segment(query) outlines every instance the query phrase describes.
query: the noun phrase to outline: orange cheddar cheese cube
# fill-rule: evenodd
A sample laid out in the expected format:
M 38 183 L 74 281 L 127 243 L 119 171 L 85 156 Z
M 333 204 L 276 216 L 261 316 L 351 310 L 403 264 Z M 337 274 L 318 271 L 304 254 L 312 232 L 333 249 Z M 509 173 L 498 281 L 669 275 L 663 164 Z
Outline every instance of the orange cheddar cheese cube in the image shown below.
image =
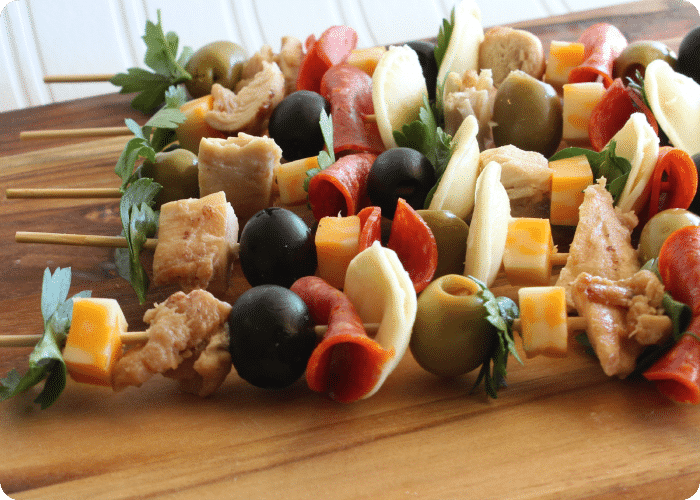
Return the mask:
M 602 98 L 605 92 L 605 88 L 603 82 L 581 82 L 583 83 L 563 84 L 563 124 L 562 139 L 570 141 L 589 141 L 589 126 L 590 116 L 593 109 Z
M 180 110 L 186 117 L 184 122 L 180 124 L 176 130 L 176 136 L 181 147 L 198 155 L 199 146 L 201 139 L 205 137 L 225 138 L 227 136 L 222 132 L 217 130 L 210 126 L 205 120 L 205 114 L 213 108 L 213 95 L 207 95 L 202 97 L 189 101 L 180 107 Z
M 349 263 L 359 253 L 359 238 L 361 230 L 360 218 L 354 215 L 345 217 L 324 217 L 319 221 L 315 239 L 317 254 L 317 275 L 339 290 L 343 288 L 346 274 Z
M 544 80 L 555 87 L 561 88 L 564 84 L 568 83 L 569 74 L 572 69 L 583 63 L 585 47 L 583 43 L 575 42 L 552 41 L 550 45 L 549 56 L 547 62 Z
M 307 200 L 307 193 L 304 188 L 304 184 L 307 177 L 307 172 L 312 169 L 318 168 L 318 157 L 314 156 L 293 161 L 274 166 L 274 174 L 278 188 L 281 203 L 285 205 L 292 205 L 302 203 Z
M 553 170 L 551 196 L 550 221 L 551 225 L 561 225 L 574 226 L 578 225 L 579 208 L 584 198 L 584 189 L 593 183 L 593 174 L 586 155 L 551 161 L 548 166 Z
M 513 218 L 509 223 L 505 249 L 503 259 L 503 265 L 508 279 L 511 285 L 525 286 L 539 286 L 548 285 L 551 279 L 552 264 L 551 259 L 554 247 L 550 223 L 548 219 L 534 218 Z
M 568 347 L 568 337 L 566 299 L 564 288 L 559 286 L 549 286 L 545 287 L 523 287 L 518 290 L 518 294 L 521 324 L 521 334 L 523 342 L 523 348 L 528 358 L 540 355 L 551 357 L 561 357 L 566 356 Z
M 74 298 L 71 324 L 63 352 L 63 357 L 70 375 L 75 381 L 97 385 L 111 386 L 111 376 L 112 370 L 122 353 L 122 346 L 121 335 L 127 331 L 127 321 L 117 301 L 113 299 L 99 298 Z
M 352 50 L 346 62 L 354 66 L 368 74 L 369 76 L 373 76 L 374 71 L 382 55 L 386 52 L 386 48 L 383 46 L 372 47 Z

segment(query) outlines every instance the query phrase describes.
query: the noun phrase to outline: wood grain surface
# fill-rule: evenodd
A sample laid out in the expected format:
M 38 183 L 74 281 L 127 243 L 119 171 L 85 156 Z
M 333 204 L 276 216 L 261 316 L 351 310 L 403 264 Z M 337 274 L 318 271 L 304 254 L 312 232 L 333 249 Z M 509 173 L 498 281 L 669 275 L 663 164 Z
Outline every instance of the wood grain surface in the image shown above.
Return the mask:
M 43 412 L 33 403 L 37 390 L 0 404 L 0 487 L 12 499 L 125 499 L 148 498 L 199 499 L 239 498 L 426 499 L 688 499 L 700 486 L 700 408 L 670 403 L 643 379 L 618 380 L 605 377 L 597 361 L 573 341 L 568 358 L 510 360 L 508 386 L 492 401 L 480 390 L 469 393 L 477 373 L 446 381 L 422 371 L 408 353 L 375 397 L 345 406 L 311 392 L 303 379 L 284 391 L 266 391 L 250 386 L 232 373 L 215 396 L 205 399 L 181 393 L 173 381 L 157 377 L 143 386 L 119 393 L 70 381 L 57 403 Z M 72 267 L 74 292 L 89 288 L 95 296 L 118 299 L 133 331 L 141 328 L 145 306 L 139 305 L 130 286 L 115 273 L 111 250 L 14 243 L 15 230 L 118 234 L 120 226 L 116 200 L 9 200 L 2 197 L 0 204 L 0 319 L 2 333 L 40 333 L 42 322 L 39 305 L 43 268 Z M 20 130 L 122 125 L 125 117 L 146 121 L 128 106 L 129 96 L 112 95 L 0 114 L 0 188 L 37 187 L 112 187 L 119 181 L 112 170 L 126 138 L 32 142 L 18 141 Z M 630 40 L 661 39 L 676 47 L 683 34 L 700 23 L 696 9 L 688 3 L 648 1 L 517 25 L 540 35 L 547 46 L 550 40 L 574 40 L 584 28 L 600 20 L 615 23 Z M 0 352 L 0 377 L 14 367 L 25 370 L 28 348 L 8 348 Z M 151 289 L 148 302 L 163 301 L 174 289 Z M 514 290 L 501 279 L 493 292 L 512 295 Z M 240 275 L 231 292 L 231 301 L 246 286 Z

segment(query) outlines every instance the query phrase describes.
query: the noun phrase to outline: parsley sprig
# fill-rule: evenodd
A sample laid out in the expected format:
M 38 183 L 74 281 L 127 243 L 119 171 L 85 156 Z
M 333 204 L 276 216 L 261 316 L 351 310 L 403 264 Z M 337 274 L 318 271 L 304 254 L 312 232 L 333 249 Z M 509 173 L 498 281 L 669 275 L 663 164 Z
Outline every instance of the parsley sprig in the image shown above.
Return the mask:
M 122 180 L 121 188 L 120 213 L 122 225 L 122 234 L 127 240 L 127 249 L 116 249 L 115 260 L 119 274 L 131 283 L 141 304 L 145 302 L 149 282 L 148 277 L 140 261 L 140 253 L 147 239 L 156 233 L 158 225 L 158 212 L 154 210 L 155 200 L 162 187 L 151 178 L 141 177 L 135 167 L 137 160 L 142 158 L 155 163 L 157 153 L 161 151 L 174 140 L 176 127 L 185 120 L 185 115 L 178 109 L 187 100 L 183 88 L 171 86 L 165 94 L 166 104 L 143 127 L 139 127 L 132 119 L 125 120 L 127 126 L 134 134 L 134 138 L 130 139 L 122 152 L 115 168 L 115 172 Z
M 122 87 L 119 93 L 139 93 L 132 101 L 132 107 L 147 114 L 159 107 L 164 101 L 166 92 L 171 86 L 180 84 L 193 78 L 185 69 L 186 63 L 193 54 L 193 50 L 189 47 L 184 47 L 179 57 L 177 56 L 179 40 L 178 35 L 171 31 L 166 33 L 162 29 L 160 9 L 157 13 L 158 20 L 156 24 L 149 20 L 146 22 L 145 33 L 142 38 L 147 48 L 143 62 L 154 71 L 139 68 L 129 68 L 126 73 L 119 73 L 113 76 L 110 82 L 115 85 Z
M 590 165 L 595 180 L 601 177 L 606 177 L 606 188 L 612 196 L 614 205 L 618 202 L 629 176 L 631 169 L 631 165 L 628 159 L 615 155 L 616 141 L 610 141 L 606 147 L 600 152 L 595 151 L 583 148 L 573 147 L 563 149 L 552 156 L 548 161 L 552 161 L 586 155 Z
M 474 390 L 483 380 L 487 394 L 496 400 L 498 388 L 505 386 L 506 382 L 508 354 L 512 355 L 522 364 L 516 349 L 512 329 L 513 320 L 519 317 L 519 310 L 515 302 L 506 297 L 495 297 L 483 282 L 473 277 L 469 276 L 481 289 L 476 295 L 484 301 L 484 307 L 487 312 L 486 320 L 494 326 L 498 341 L 490 357 L 483 363 L 473 388 Z
M 439 68 L 449 45 L 450 40 L 454 28 L 455 20 L 455 9 L 453 6 L 449 19 L 443 19 L 442 23 L 439 29 L 436 41 L 436 45 L 434 49 L 434 53 L 438 68 Z
M 393 131 L 394 139 L 399 147 L 408 147 L 420 151 L 432 163 L 435 173 L 435 178 L 439 180 L 433 187 L 426 198 L 425 207 L 428 207 L 440 179 L 444 172 L 453 152 L 453 144 L 452 137 L 443 130 L 438 124 L 433 111 L 426 95 L 423 95 L 423 105 L 420 109 L 418 119 L 403 126 L 401 131 Z
M 332 117 L 325 112 L 325 110 L 321 110 L 319 121 L 320 126 L 325 145 L 324 150 L 320 151 L 318 155 L 318 167 L 307 171 L 306 174 L 307 176 L 304 183 L 304 190 L 308 192 L 309 183 L 312 177 L 331 165 L 336 162 L 334 151 L 333 133 L 334 135 Z
M 71 268 L 57 268 L 53 275 L 47 267 L 44 272 L 42 285 L 41 308 L 44 324 L 44 334 L 29 357 L 29 370 L 22 376 L 14 369 L 10 371 L 5 379 L 0 379 L 0 402 L 24 392 L 45 380 L 43 389 L 35 400 L 44 409 L 52 405 L 60 395 L 66 384 L 66 367 L 61 351 L 66 339 L 72 316 L 73 297 L 91 297 L 91 291 L 82 291 L 67 300 L 67 297 L 71 282 Z

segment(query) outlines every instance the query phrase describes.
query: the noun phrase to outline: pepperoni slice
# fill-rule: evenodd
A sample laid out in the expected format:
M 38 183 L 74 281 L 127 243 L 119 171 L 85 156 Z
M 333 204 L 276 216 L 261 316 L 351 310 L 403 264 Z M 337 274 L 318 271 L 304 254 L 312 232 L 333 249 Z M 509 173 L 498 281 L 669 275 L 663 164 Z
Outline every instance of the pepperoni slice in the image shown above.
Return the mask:
M 366 115 L 374 114 L 374 107 L 372 99 L 372 79 L 368 74 L 354 66 L 347 63 L 343 63 L 332 67 L 326 71 L 321 81 L 320 92 L 330 103 L 334 134 L 334 150 L 337 155 L 346 152 L 368 152 L 378 154 L 385 150 L 376 121 L 369 121 L 365 119 Z
M 326 216 L 337 217 L 339 213 L 343 216 L 356 215 L 358 210 L 370 204 L 367 192 L 367 178 L 376 155 L 368 153 L 360 153 L 345 156 L 339 159 L 332 165 L 317 174 L 310 180 L 308 188 L 308 198 L 315 219 L 319 220 Z
M 362 209 L 358 214 L 361 230 L 359 241 L 359 249 L 358 253 L 368 248 L 376 241 L 381 241 L 381 208 L 379 207 L 373 206 Z
M 618 28 L 608 23 L 598 23 L 585 30 L 577 41 L 584 44 L 584 62 L 570 72 L 568 81 L 571 83 L 592 82 L 601 77 L 606 88 L 612 84 L 613 65 L 615 60 L 627 45 L 627 40 Z
M 306 303 L 312 317 L 317 324 L 328 324 L 328 330 L 310 357 L 306 372 L 307 383 L 312 390 L 327 394 L 333 399 L 340 402 L 354 402 L 369 394 L 379 381 L 383 366 L 394 356 L 394 351 L 385 349 L 378 343 L 367 335 L 359 315 L 346 295 L 320 278 L 313 276 L 308 276 L 299 279 L 289 288 Z
M 326 71 L 332 66 L 340 63 L 348 57 L 357 44 L 358 38 L 357 34 L 352 28 L 345 26 L 332 26 L 325 31 L 317 41 L 313 34 L 308 37 L 305 43 L 307 53 L 302 60 L 297 78 L 297 90 L 307 90 L 319 92 L 321 80 Z
M 395 251 L 404 268 L 409 275 L 417 293 L 423 290 L 431 282 L 436 270 L 438 256 L 436 240 L 430 228 L 415 210 L 404 200 L 399 198 L 394 218 L 392 222 L 391 231 L 387 247 Z
M 621 78 L 616 78 L 601 99 L 592 110 L 589 120 L 589 139 L 593 149 L 600 152 L 615 134 L 625 125 L 633 113 L 643 111 L 649 123 L 658 135 L 658 126 L 653 114 L 644 103 L 637 92 L 625 86 Z

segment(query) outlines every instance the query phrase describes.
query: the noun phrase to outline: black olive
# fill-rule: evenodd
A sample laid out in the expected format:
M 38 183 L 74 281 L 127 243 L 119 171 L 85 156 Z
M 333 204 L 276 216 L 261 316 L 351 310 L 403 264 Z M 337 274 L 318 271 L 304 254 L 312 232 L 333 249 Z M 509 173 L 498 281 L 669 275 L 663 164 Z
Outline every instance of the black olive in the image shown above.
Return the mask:
M 436 182 L 434 168 L 430 161 L 420 152 L 411 148 L 400 147 L 386 150 L 376 158 L 370 170 L 367 181 L 367 191 L 372 205 L 380 207 L 384 217 L 393 219 L 398 199 L 403 198 L 414 210 L 422 209 L 428 193 Z
M 693 200 L 688 208 L 688 210 L 696 214 L 700 215 L 700 189 L 698 189 Z M 700 175 L 700 153 L 696 153 L 692 158 L 695 164 L 699 177 Z
M 700 84 L 700 25 L 687 33 L 680 44 L 678 54 L 675 70 L 693 79 Z
M 325 110 L 328 115 L 330 111 L 330 105 L 326 99 L 316 92 L 305 90 L 299 90 L 284 98 L 275 108 L 271 114 L 268 127 L 269 135 L 283 151 L 283 156 L 288 162 L 317 155 L 324 147 L 324 141 L 319 122 L 321 111 Z
M 289 289 L 275 285 L 262 285 L 244 292 L 233 305 L 229 318 L 230 340 L 229 349 L 234 367 L 240 377 L 255 386 L 263 388 L 283 388 L 289 386 L 302 376 L 316 343 L 316 338 L 311 317 L 307 307 L 303 300 Z
M 312 231 L 298 215 L 282 207 L 271 207 L 259 211 L 247 222 L 242 231 L 240 239 L 240 262 L 242 271 L 251 286 L 266 284 L 274 284 L 289 288 L 298 278 L 314 274 L 317 262 L 315 245 Z
M 428 97 L 431 101 L 435 99 L 438 69 L 434 53 L 435 47 L 434 43 L 418 40 L 420 41 L 411 41 L 406 44 L 417 53 L 418 57 L 426 83 L 428 91 Z

